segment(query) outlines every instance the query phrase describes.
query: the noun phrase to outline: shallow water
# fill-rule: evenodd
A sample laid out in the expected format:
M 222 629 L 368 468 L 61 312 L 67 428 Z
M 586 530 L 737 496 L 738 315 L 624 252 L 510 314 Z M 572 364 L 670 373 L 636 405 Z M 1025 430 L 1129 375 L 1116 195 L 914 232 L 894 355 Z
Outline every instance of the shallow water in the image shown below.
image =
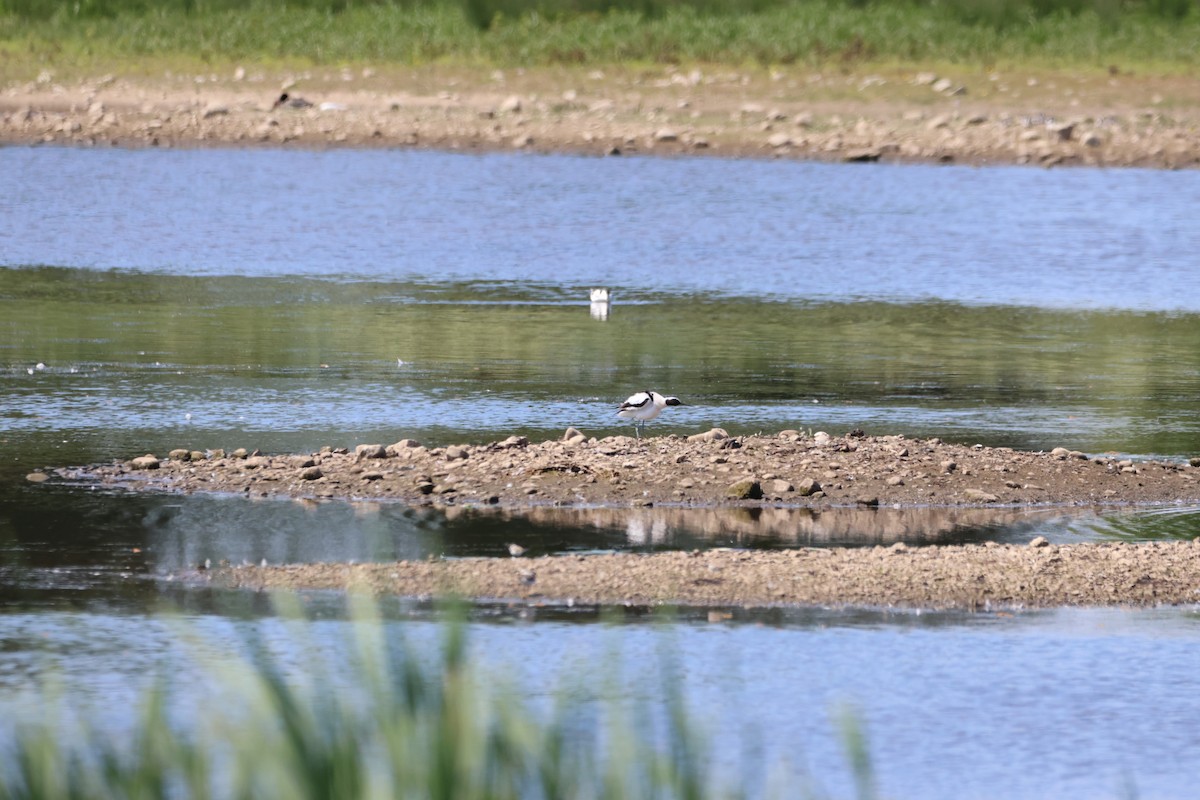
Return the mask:
M 264 502 L 222 497 L 133 496 L 23 481 L 29 470 L 191 447 L 302 451 L 411 437 L 430 444 L 558 435 L 570 424 L 598 437 L 621 431 L 611 411 L 631 391 L 656 387 L 689 401 L 651 425 L 657 433 L 691 433 L 717 424 L 736 434 L 793 428 L 932 436 L 968 443 L 1182 458 L 1200 453 L 1200 275 L 1195 269 L 1200 176 L 1184 172 L 943 168 L 386 152 L 0 150 L 0 290 L 0 685 L 28 690 L 53 663 L 67 672 L 72 697 L 120 698 L 138 686 L 146 665 L 177 649 L 175 634 L 147 615 L 164 604 L 181 607 L 220 642 L 239 624 L 275 625 L 262 597 L 186 589 L 168 578 L 203 561 L 372 560 L 494 554 L 515 539 L 540 552 L 997 541 L 1192 538 L 1200 531 L 1198 508 L 843 511 L 540 510 L 527 516 L 415 511 L 394 505 Z M 1119 794 L 1128 774 L 1142 796 L 1186 796 L 1196 722 L 1191 669 L 1198 643 L 1192 611 L 1057 611 L 1011 617 L 775 609 L 709 625 L 701 613 L 672 626 L 686 665 L 689 703 L 713 712 L 721 730 L 755 729 L 770 756 L 799 756 L 834 794 L 849 794 L 829 716 L 842 700 L 863 710 L 886 796 L 1009 797 Z M 511 665 L 534 696 L 601 638 L 590 611 L 534 611 L 531 625 L 493 608 L 471 624 L 478 650 Z M 652 675 L 650 632 L 629 613 L 630 676 Z M 397 611 L 397 628 L 434 636 L 427 611 Z M 615 301 L 600 314 L 587 303 L 591 286 L 611 287 Z M 630 678 L 627 691 L 657 696 L 656 684 Z

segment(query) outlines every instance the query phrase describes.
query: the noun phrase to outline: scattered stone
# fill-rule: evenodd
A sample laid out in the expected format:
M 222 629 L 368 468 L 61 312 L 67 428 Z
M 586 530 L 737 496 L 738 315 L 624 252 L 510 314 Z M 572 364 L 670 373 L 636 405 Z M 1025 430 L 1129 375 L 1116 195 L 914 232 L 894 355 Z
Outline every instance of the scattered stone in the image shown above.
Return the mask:
M 203 451 L 193 450 L 188 453 L 188 460 L 194 462 L 203 461 L 207 459 L 207 455 Z
M 803 478 L 796 486 L 796 490 L 799 495 L 805 497 L 809 497 L 817 493 L 822 491 L 821 483 L 812 478 Z
M 674 142 L 678 140 L 678 132 L 668 128 L 664 128 L 656 131 L 653 137 L 656 142 Z
M 132 468 L 138 470 L 154 470 L 160 468 L 160 462 L 158 458 L 152 454 L 148 454 L 134 458 L 129 462 Z
M 751 479 L 743 479 L 729 486 L 726 491 L 726 495 L 731 498 L 740 500 L 751 499 L 761 499 L 763 495 L 762 487 L 759 481 Z
M 495 448 L 499 450 L 522 448 L 526 447 L 529 443 L 528 438 L 524 436 L 514 435 L 496 444 Z
M 981 502 L 996 502 L 999 500 L 998 496 L 976 488 L 966 488 L 964 493 L 970 500 Z
M 954 473 L 958 468 L 958 464 L 953 460 L 944 460 L 939 464 L 943 473 Z
M 515 543 L 511 543 L 506 546 L 511 557 L 517 558 L 525 555 L 528 550 L 524 547 Z
M 237 448 L 229 454 L 231 458 L 238 459 L 246 459 L 249 455 L 248 451 L 244 448 Z
M 498 109 L 499 113 L 520 113 L 522 109 L 522 102 L 519 96 L 513 95 L 506 98 L 500 105 Z
M 46 481 L 49 479 L 49 475 L 44 472 L 37 471 L 28 474 L 25 476 L 27 481 L 35 483 L 41 483 Z
M 587 440 L 587 436 L 573 426 L 571 426 L 566 429 L 562 438 L 562 441 L 569 443 L 577 444 Z
M 869 163 L 878 161 L 882 155 L 882 149 L 878 147 L 868 147 L 866 148 L 859 148 L 848 151 L 845 155 L 843 160 L 848 163 Z
M 775 133 L 768 138 L 767 142 L 769 146 L 775 149 L 779 149 L 787 147 L 792 144 L 791 138 L 785 133 Z
M 310 481 L 317 480 L 325 476 L 324 474 L 319 466 L 312 465 L 305 468 L 300 471 L 299 476 L 302 480 Z
M 708 431 L 698 434 L 688 436 L 687 440 L 691 442 L 706 442 L 726 440 L 730 438 L 728 432 L 722 428 L 713 428 Z
M 1038 536 L 1029 542 L 1028 546 L 1032 548 L 1041 548 L 1049 546 L 1049 541 L 1043 536 Z
M 412 450 L 423 447 L 415 440 L 406 438 L 386 447 L 386 454 L 390 457 L 396 457 L 404 454 Z
M 827 432 L 821 431 L 817 431 L 813 436 L 814 443 L 819 446 L 826 446 L 830 444 L 833 438 Z
M 171 460 L 182 461 L 188 461 L 190 456 L 189 450 L 178 448 L 169 451 L 168 456 Z
M 246 469 L 262 469 L 270 466 L 270 460 L 264 456 L 251 456 L 245 459 L 242 466 Z
M 444 455 L 447 460 L 466 460 L 469 456 L 469 452 L 466 447 L 456 446 L 446 447 Z
M 895 487 L 896 486 L 903 486 L 905 482 L 903 478 L 897 475 L 894 475 L 887 478 L 885 482 L 887 485 Z
M 788 481 L 783 479 L 773 479 L 769 485 L 771 490 L 774 495 L 783 495 L 794 491 L 795 489 L 794 485 Z
M 387 457 L 387 448 L 381 444 L 362 444 L 355 447 L 355 461 L 362 461 L 368 459 L 382 459 Z
M 1050 453 L 1051 457 L 1061 460 L 1065 460 L 1070 455 L 1070 451 L 1066 448 L 1062 447 L 1055 447 Z
M 949 91 L 953 86 L 953 82 L 947 78 L 941 78 L 935 80 L 931 85 L 932 89 L 937 92 L 942 93 Z

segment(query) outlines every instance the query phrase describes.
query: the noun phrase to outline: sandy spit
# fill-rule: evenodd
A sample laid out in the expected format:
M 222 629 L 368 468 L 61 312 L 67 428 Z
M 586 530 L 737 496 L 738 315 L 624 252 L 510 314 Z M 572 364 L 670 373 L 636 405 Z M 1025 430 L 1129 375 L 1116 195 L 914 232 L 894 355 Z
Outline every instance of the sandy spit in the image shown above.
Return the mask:
M 1099 606 L 1144 606 L 1194 604 L 1200 597 L 1200 544 L 1181 543 L 1049 545 L 1038 540 L 1027 546 L 993 544 L 912 548 L 899 544 L 889 547 L 771 551 L 718 550 L 651 554 L 565 555 L 537 558 L 479 559 L 371 564 L 332 564 L 219 568 L 208 577 L 215 585 L 262 590 L 331 589 L 419 597 L 447 595 L 537 603 L 732 606 L 755 607 L 787 605 L 858 606 L 978 610 L 1076 605 Z

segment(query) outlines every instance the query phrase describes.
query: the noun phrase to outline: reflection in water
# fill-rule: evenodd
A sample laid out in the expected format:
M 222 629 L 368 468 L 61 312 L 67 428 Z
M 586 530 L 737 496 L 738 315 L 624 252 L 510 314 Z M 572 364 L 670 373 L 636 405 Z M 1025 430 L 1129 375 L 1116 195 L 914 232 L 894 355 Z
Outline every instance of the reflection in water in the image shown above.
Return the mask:
M 713 547 L 778 548 L 805 546 L 857 546 L 884 545 L 900 542 L 913 545 L 974 543 L 989 540 L 1005 542 L 1026 541 L 1060 524 L 1065 518 L 1090 515 L 1085 509 L 960 508 L 940 507 L 904 508 L 837 507 L 820 509 L 804 508 L 574 508 L 542 507 L 519 512 L 508 512 L 508 516 L 552 527 L 621 531 L 624 535 L 624 549 L 683 549 Z

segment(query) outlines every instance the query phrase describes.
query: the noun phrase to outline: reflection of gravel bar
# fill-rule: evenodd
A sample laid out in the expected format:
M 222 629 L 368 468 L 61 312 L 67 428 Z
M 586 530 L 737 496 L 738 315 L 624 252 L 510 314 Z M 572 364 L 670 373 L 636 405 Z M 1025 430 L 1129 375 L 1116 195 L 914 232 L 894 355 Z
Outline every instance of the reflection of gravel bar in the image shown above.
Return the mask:
M 788 430 L 772 436 L 729 437 L 721 428 L 688 437 L 668 436 L 639 441 L 623 435 L 596 440 L 570 428 L 563 440 L 532 443 L 519 436 L 488 444 L 426 448 L 406 438 L 389 446 L 373 444 L 295 455 L 176 450 L 165 460 L 149 455 L 107 465 L 56 471 L 61 478 L 91 480 L 132 489 L 238 493 L 249 496 L 395 500 L 414 505 L 458 506 L 491 505 L 513 508 L 547 505 L 720 505 L 855 506 L 971 506 L 1169 502 L 1200 499 L 1200 470 L 1185 462 L 1137 462 L 1111 457 L 1093 457 L 1059 448 L 1044 454 L 888 436 L 806 434 Z
M 534 559 L 480 559 L 372 564 L 223 568 L 211 575 L 217 584 L 244 588 L 365 590 L 407 596 L 432 596 L 454 593 L 473 598 L 520 599 L 527 602 L 550 602 L 719 605 L 855 605 L 974 609 L 1068 605 L 1146 605 L 1195 603 L 1200 595 L 1200 545 L 1185 543 L 1046 545 L 1037 539 L 1032 546 L 984 545 L 908 548 L 903 545 L 857 549 L 804 549 L 785 551 L 716 551 L 546 557 Z

